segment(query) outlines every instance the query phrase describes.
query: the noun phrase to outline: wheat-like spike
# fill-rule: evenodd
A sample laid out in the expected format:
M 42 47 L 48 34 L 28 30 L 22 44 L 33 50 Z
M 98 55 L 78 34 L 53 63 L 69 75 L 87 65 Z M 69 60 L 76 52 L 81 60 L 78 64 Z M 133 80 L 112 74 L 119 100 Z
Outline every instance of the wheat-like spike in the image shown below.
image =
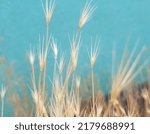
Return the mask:
M 31 79 L 32 81 L 34 91 L 35 90 L 37 90 L 36 85 L 35 72 L 34 65 L 35 59 L 35 55 L 34 51 L 30 49 L 30 51 L 28 53 L 29 63 L 30 61 L 32 72 Z
M 73 69 L 76 70 L 78 59 L 79 49 L 81 41 L 81 36 L 76 35 L 75 37 L 74 35 L 72 41 L 70 41 L 71 51 L 71 60 L 73 65 Z
M 1 93 L 0 94 L 2 99 L 5 97 L 7 89 L 5 89 L 7 88 L 2 85 L 1 88 Z
M 52 40 L 52 42 L 51 47 L 54 55 L 54 59 L 57 60 L 58 50 L 58 46 L 56 40 L 55 41 L 53 37 Z
M 65 63 L 64 56 L 63 54 L 60 58 L 60 61 L 58 66 L 59 72 L 61 75 L 65 66 Z
M 79 22 L 78 30 L 80 30 L 90 19 L 92 15 L 96 8 L 94 4 L 94 6 L 92 6 L 92 1 L 87 0 L 87 1 L 82 11 Z
M 42 46 L 40 46 L 38 55 L 39 61 L 40 71 L 42 71 L 44 67 L 45 63 L 44 64 L 45 60 L 44 49 L 44 38 L 41 45 Z
M 34 64 L 35 59 L 35 55 L 34 51 L 30 49 L 30 52 L 29 50 L 28 54 L 29 61 L 32 67 Z
M 43 37 L 42 43 L 40 39 L 39 40 L 40 47 L 39 48 L 38 57 L 39 61 L 40 71 L 44 71 L 43 70 L 46 65 L 46 62 L 49 48 L 50 42 L 51 37 L 49 37 L 48 44 L 45 48 L 44 45 L 45 47 L 44 43 L 45 45 L 44 39 Z
M 100 50 L 99 45 L 100 45 L 100 40 L 96 39 L 95 43 L 94 43 L 91 41 L 91 50 L 90 50 L 90 54 L 88 50 L 88 54 L 90 59 L 91 67 L 93 68 L 94 67 L 95 62 L 99 54 L 99 50 Z M 94 45 L 93 45 L 94 44 Z
M 76 78 L 76 86 L 79 90 L 81 82 L 81 79 L 78 75 Z
M 42 6 L 46 19 L 47 26 L 50 22 L 55 8 L 55 2 L 56 1 L 52 0 L 49 2 L 49 0 L 46 0 L 46 5 L 44 6 L 43 0 L 41 0 Z

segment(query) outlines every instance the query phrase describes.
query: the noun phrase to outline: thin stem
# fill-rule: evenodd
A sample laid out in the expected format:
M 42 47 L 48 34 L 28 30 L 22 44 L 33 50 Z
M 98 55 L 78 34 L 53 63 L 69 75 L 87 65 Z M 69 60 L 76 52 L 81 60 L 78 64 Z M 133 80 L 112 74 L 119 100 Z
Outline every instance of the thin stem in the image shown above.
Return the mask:
M 43 83 L 43 99 L 45 94 L 46 80 L 46 72 L 47 66 L 46 62 L 47 58 L 46 60 L 47 56 L 46 54 L 45 59 L 44 63 L 45 61 L 44 65 L 45 64 L 44 66 L 44 70 Z M 45 53 L 47 53 L 48 49 L 48 43 L 49 29 L 49 25 L 50 24 L 46 23 L 46 46 L 45 51 L 46 49 Z
M 63 82 L 62 73 L 60 73 L 60 80 L 61 84 L 60 82 L 61 86 L 61 90 L 63 86 Z
M 57 60 L 56 57 L 54 63 L 55 61 L 54 66 L 53 80 L 53 84 L 54 84 L 54 83 L 56 76 L 56 68 Z M 54 90 L 54 86 L 53 86 L 53 90 Z
M 71 69 L 72 71 L 71 66 L 71 58 L 70 58 L 67 70 L 66 74 L 66 78 L 65 79 L 63 88 L 65 91 L 66 97 L 68 97 L 68 84 L 69 78 L 71 74 Z
M 93 104 L 93 109 L 94 107 L 94 96 L 95 98 L 94 93 L 94 75 L 93 66 L 91 67 L 91 71 L 92 83 L 92 96 L 93 100 L 92 98 Z
M 0 99 L 2 100 L 1 113 L 1 117 L 3 117 L 4 109 L 4 98 Z
M 35 92 L 37 88 L 36 87 L 36 83 L 35 74 L 34 65 L 32 65 L 32 72 L 33 82 L 33 86 Z
M 40 69 L 39 80 L 38 89 L 41 94 L 42 89 L 41 91 L 41 83 L 42 75 L 42 71 Z
M 46 24 L 46 48 L 48 48 L 48 41 L 49 39 L 48 40 L 49 36 L 48 38 L 49 34 L 49 24 Z
M 72 81 L 72 85 L 71 90 L 73 90 L 74 86 L 75 74 L 75 69 L 73 72 Z

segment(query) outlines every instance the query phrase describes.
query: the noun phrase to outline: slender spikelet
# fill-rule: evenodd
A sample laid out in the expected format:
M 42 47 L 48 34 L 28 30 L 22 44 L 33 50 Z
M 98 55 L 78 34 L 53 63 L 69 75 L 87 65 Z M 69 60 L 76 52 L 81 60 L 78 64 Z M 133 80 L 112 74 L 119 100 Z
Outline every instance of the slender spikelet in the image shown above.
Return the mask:
M 81 78 L 78 76 L 76 78 L 76 86 L 78 90 L 80 87 Z
M 41 73 L 42 71 L 43 70 L 45 65 L 45 61 L 44 48 L 44 39 L 39 50 L 38 56 L 39 60 L 39 65 Z
M 90 60 L 91 67 L 93 68 L 96 60 L 99 54 L 99 50 L 100 40 L 97 40 L 97 38 L 95 42 L 93 46 L 93 41 L 91 44 L 91 49 L 90 54 L 88 51 L 88 53 Z M 93 49 L 93 47 L 94 47 L 94 48 Z
M 35 103 L 39 102 L 38 101 L 39 96 L 38 98 L 38 92 L 36 91 L 32 91 L 32 96 Z
M 93 46 L 93 41 L 91 45 L 91 49 L 90 54 L 88 51 L 89 59 L 90 57 L 91 70 L 92 84 L 92 98 L 93 102 L 92 100 L 93 104 L 93 111 L 94 109 L 94 91 L 95 93 L 94 88 L 94 65 L 99 53 L 99 48 L 100 40 L 97 40 L 97 38 L 94 45 L 94 49 Z
M 28 58 L 31 65 L 32 72 L 32 76 L 31 76 L 33 88 L 35 91 L 37 89 L 36 86 L 35 71 L 34 66 L 35 59 L 35 55 L 34 50 L 33 52 L 30 48 L 30 51 L 28 53 Z
M 65 66 L 65 62 L 63 54 L 60 58 L 60 61 L 58 67 L 60 75 L 61 75 Z
M 73 65 L 73 69 L 76 70 L 77 65 L 78 61 L 78 57 L 79 49 L 81 41 L 81 37 L 76 35 L 76 36 L 73 37 L 72 41 L 70 41 L 71 51 L 71 60 Z
M 2 85 L 1 90 L 1 94 L 0 92 L 2 104 L 1 107 L 1 117 L 3 117 L 4 113 L 4 98 L 6 94 L 7 89 Z
M 44 6 L 43 0 L 41 0 L 42 6 L 45 16 L 47 25 L 50 23 L 52 17 L 55 7 L 55 2 L 56 1 L 52 0 L 49 2 L 49 0 L 46 0 L 46 5 Z
M 76 85 L 75 98 L 75 103 L 76 101 L 75 106 L 78 106 L 75 108 L 79 109 L 77 111 L 79 112 L 75 113 L 79 116 L 80 111 L 80 107 L 81 103 L 80 101 L 81 101 L 79 92 L 81 81 L 81 79 L 78 75 L 76 78 Z
M 56 60 L 57 60 L 58 51 L 58 47 L 57 43 L 54 39 L 53 37 L 51 47 L 53 51 L 55 61 Z
M 45 69 L 47 57 L 49 48 L 50 40 L 51 37 L 49 37 L 48 45 L 45 47 L 43 46 L 45 46 L 44 43 L 45 43 L 43 38 L 43 41 L 41 42 L 39 38 L 39 41 L 40 46 L 38 54 L 39 63 L 40 71 L 43 71 L 44 67 Z
M 66 74 L 65 80 L 63 86 L 63 90 L 66 90 L 66 92 L 64 93 L 68 94 L 68 83 L 69 85 L 68 81 L 69 83 L 69 79 L 73 71 L 73 69 L 71 65 L 69 63 L 68 68 Z
M 7 89 L 2 85 L 1 90 L 1 97 L 3 100 L 6 94 Z
M 53 37 L 51 47 L 53 52 L 54 58 L 54 68 L 53 79 L 53 83 L 55 81 L 56 73 L 56 68 L 57 62 L 58 50 L 57 43 L 54 39 Z
M 79 22 L 78 30 L 80 31 L 80 30 L 90 19 L 92 15 L 96 8 L 95 6 L 92 6 L 92 1 L 87 0 L 87 1 L 82 11 Z
M 64 56 L 62 56 L 64 55 L 60 56 L 60 59 L 58 67 L 60 76 L 61 87 L 62 89 L 63 83 L 63 75 L 62 77 L 63 70 L 65 66 Z
M 29 50 L 28 54 L 29 61 L 31 65 L 32 67 L 34 64 L 35 59 L 35 55 L 34 50 L 33 52 L 30 48 L 30 52 Z

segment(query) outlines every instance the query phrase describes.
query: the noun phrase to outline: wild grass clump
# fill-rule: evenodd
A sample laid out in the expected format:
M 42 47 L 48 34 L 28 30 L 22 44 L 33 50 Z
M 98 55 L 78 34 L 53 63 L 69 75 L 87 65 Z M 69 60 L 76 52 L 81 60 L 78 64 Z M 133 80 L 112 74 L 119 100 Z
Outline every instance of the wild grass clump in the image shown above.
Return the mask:
M 44 11 L 46 27 L 46 34 L 45 38 L 39 40 L 39 48 L 37 54 L 34 49 L 30 49 L 28 53 L 27 53 L 30 66 L 31 66 L 31 82 L 29 87 L 32 98 L 31 101 L 34 106 L 30 107 L 32 110 L 32 114 L 31 112 L 26 115 L 45 117 L 76 117 L 87 116 L 91 117 L 108 116 L 150 116 L 150 86 L 146 86 L 147 84 L 142 87 L 134 85 L 134 80 L 141 72 L 147 64 L 147 60 L 143 62 L 140 62 L 142 56 L 146 49 L 143 47 L 140 52 L 136 53 L 136 46 L 130 54 L 127 53 L 127 49 L 125 49 L 124 53 L 118 65 L 115 64 L 119 62 L 117 62 L 115 52 L 112 56 L 113 60 L 112 71 L 111 92 L 105 96 L 100 90 L 97 90 L 96 80 L 94 74 L 95 61 L 99 60 L 100 44 L 100 39 L 96 38 L 96 40 L 91 42 L 91 48 L 88 52 L 90 62 L 89 62 L 91 74 L 90 77 L 90 81 L 84 85 L 83 81 L 77 71 L 79 56 L 79 50 L 82 43 L 82 36 L 81 31 L 84 26 L 90 19 L 96 8 L 91 1 L 87 1 L 82 11 L 77 29 L 77 33 L 70 39 L 70 55 L 69 59 L 66 59 L 63 54 L 59 57 L 60 48 L 56 38 L 49 35 L 49 26 L 51 22 L 53 14 L 55 10 L 55 2 L 52 0 L 41 0 L 43 11 Z M 52 54 L 54 59 L 53 76 L 50 78 L 47 70 L 48 58 L 50 50 L 52 50 Z M 89 99 L 83 99 L 81 93 L 84 92 L 83 87 L 86 88 L 90 82 L 90 87 L 91 93 Z M 2 103 L 1 108 L 1 116 L 3 116 L 4 106 L 4 97 L 6 92 L 6 88 L 2 87 L 1 92 L 1 99 Z M 17 103 L 21 100 L 19 98 L 14 102 L 21 107 L 21 105 Z M 47 93 L 51 92 L 50 97 Z M 26 112 L 22 112 L 24 116 Z M 38 63 L 34 61 L 37 59 Z M 23 107 L 20 111 L 24 109 Z

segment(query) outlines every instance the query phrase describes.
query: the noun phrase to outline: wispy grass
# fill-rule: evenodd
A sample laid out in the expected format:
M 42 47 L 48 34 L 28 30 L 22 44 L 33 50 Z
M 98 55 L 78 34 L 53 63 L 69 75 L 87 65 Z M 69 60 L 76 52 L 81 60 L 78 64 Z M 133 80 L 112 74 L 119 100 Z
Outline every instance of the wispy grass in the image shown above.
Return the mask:
M 96 39 L 95 43 L 92 42 L 91 45 L 91 49 L 89 55 L 91 67 L 91 73 L 92 87 L 92 97 L 93 109 L 94 111 L 95 104 L 94 99 L 95 101 L 95 95 L 94 97 L 95 91 L 94 87 L 95 89 L 94 84 L 94 66 L 97 58 L 99 54 L 99 49 L 100 41 Z
M 90 89 L 92 93 L 88 99 L 84 100 L 80 92 L 84 92 L 83 87 L 83 80 L 81 76 L 77 73 L 79 56 L 82 37 L 80 31 L 84 26 L 88 22 L 92 16 L 96 8 L 96 6 L 92 4 L 92 1 L 87 1 L 83 9 L 79 20 L 78 29 L 77 33 L 73 37 L 72 39 L 69 39 L 71 48 L 70 55 L 68 59 L 62 54 L 60 56 L 60 60 L 59 57 L 60 48 L 56 38 L 49 35 L 50 31 L 49 26 L 54 12 L 55 6 L 54 0 L 41 0 L 41 2 L 44 13 L 46 25 L 46 32 L 45 37 L 39 39 L 39 48 L 36 54 L 34 50 L 30 49 L 28 53 L 27 52 L 29 62 L 31 66 L 31 82 L 29 87 L 31 91 L 32 103 L 34 106 L 30 108 L 33 113 L 29 115 L 45 117 L 51 116 L 58 117 L 66 117 L 93 116 L 91 117 L 98 116 L 143 116 L 138 107 L 144 108 L 144 116 L 150 116 L 150 87 L 145 87 L 141 89 L 140 98 L 144 99 L 144 106 L 139 105 L 137 97 L 133 92 L 134 86 L 130 86 L 134 84 L 134 80 L 141 72 L 147 64 L 147 60 L 141 63 L 141 59 L 146 49 L 143 47 L 140 52 L 136 53 L 136 46 L 133 50 L 128 56 L 126 48 L 118 65 L 114 54 L 113 59 L 112 72 L 112 86 L 110 94 L 105 96 L 101 91 L 96 92 L 96 80 L 94 74 L 94 69 L 96 61 L 101 59 L 98 57 L 100 50 L 100 39 L 96 38 L 96 40 L 91 42 L 91 48 L 88 52 L 89 57 L 90 61 L 91 81 L 86 83 L 85 87 Z M 54 73 L 51 79 L 47 71 L 48 58 L 51 53 L 54 59 L 54 63 L 53 68 L 49 69 Z M 4 110 L 4 99 L 6 91 L 6 88 L 2 86 L 1 93 L 1 100 L 2 104 L 1 111 L 1 116 L 3 116 Z M 24 111 L 23 112 L 24 117 L 26 112 L 23 107 L 20 111 Z M 48 92 L 52 91 L 50 97 Z M 14 102 L 17 104 L 18 99 Z M 21 104 L 16 105 L 21 107 Z M 38 63 L 34 61 L 37 59 Z
M 80 31 L 83 27 L 90 19 L 91 18 L 94 11 L 95 11 L 96 7 L 95 5 L 92 5 L 92 1 L 87 0 L 87 1 L 83 9 L 79 20 L 78 31 Z

